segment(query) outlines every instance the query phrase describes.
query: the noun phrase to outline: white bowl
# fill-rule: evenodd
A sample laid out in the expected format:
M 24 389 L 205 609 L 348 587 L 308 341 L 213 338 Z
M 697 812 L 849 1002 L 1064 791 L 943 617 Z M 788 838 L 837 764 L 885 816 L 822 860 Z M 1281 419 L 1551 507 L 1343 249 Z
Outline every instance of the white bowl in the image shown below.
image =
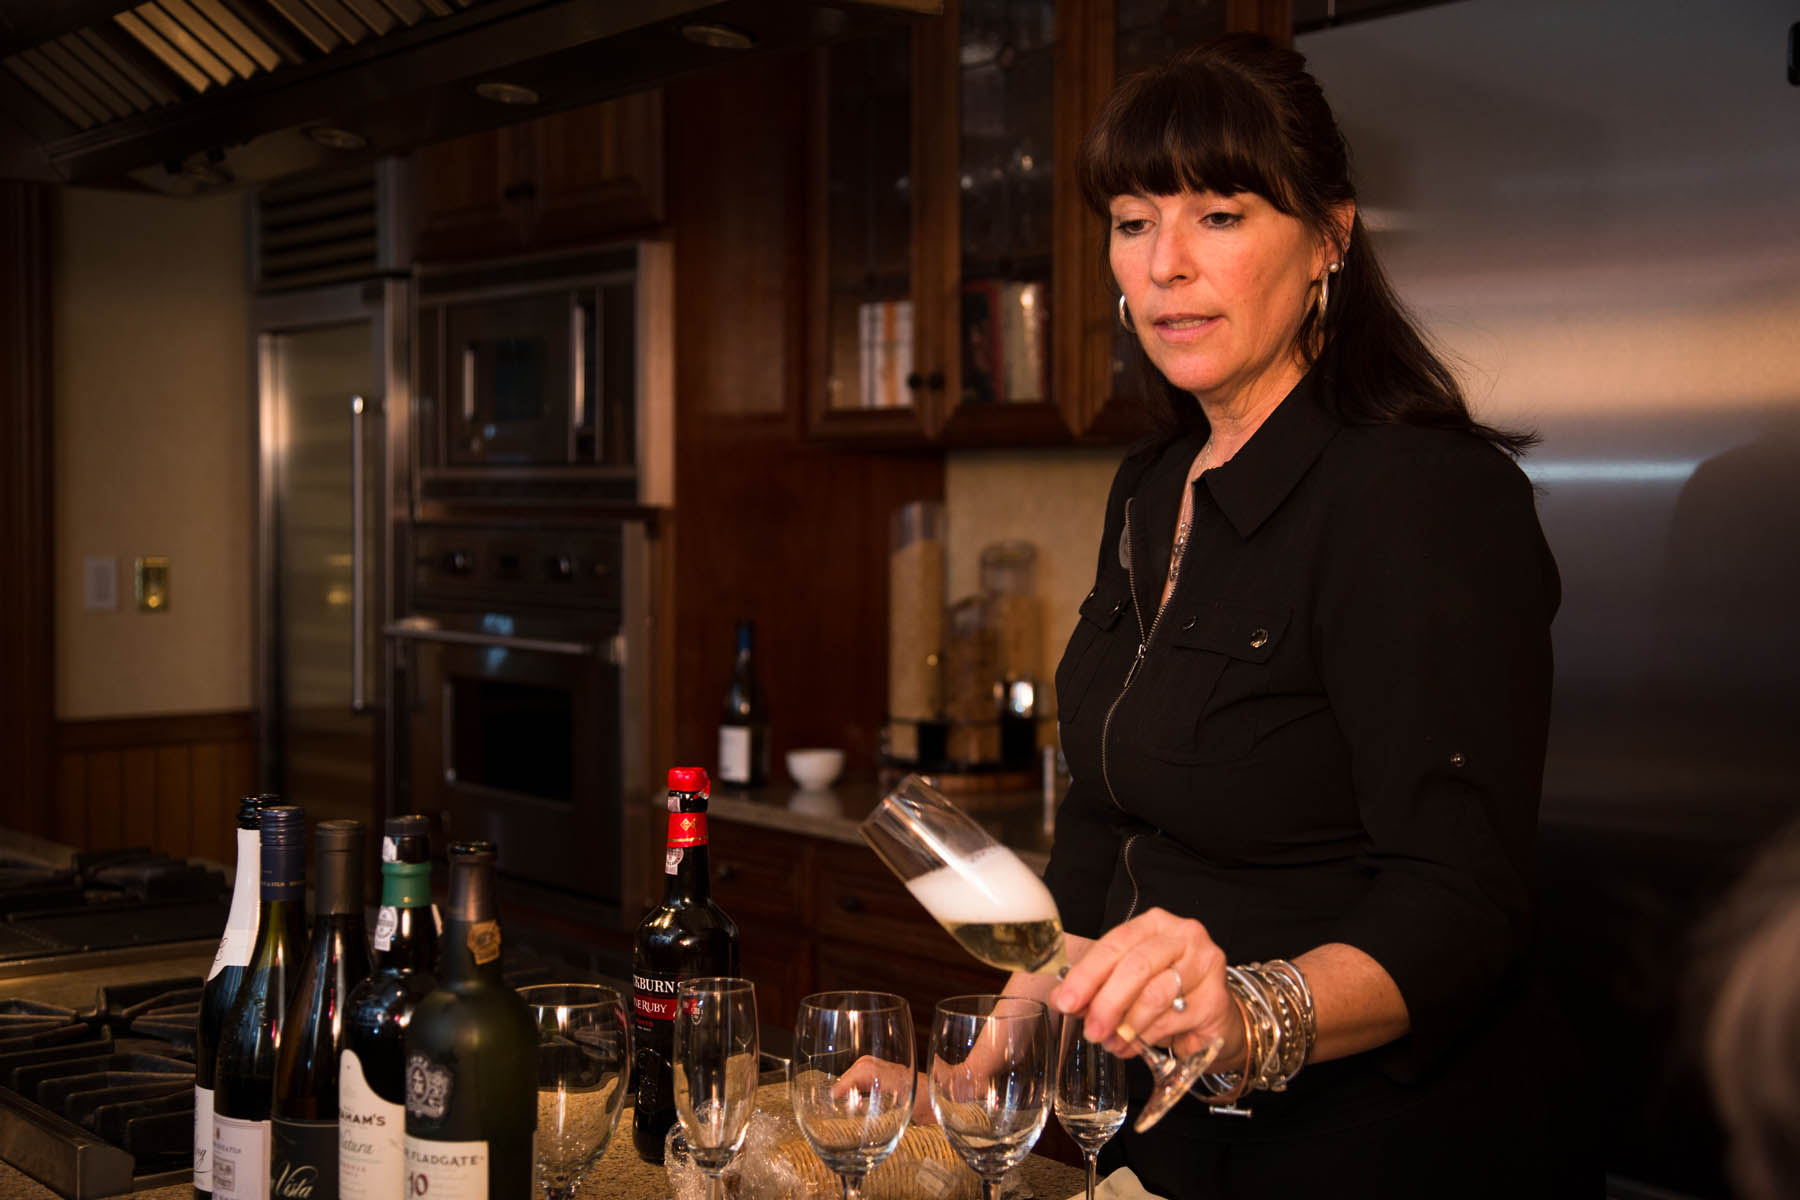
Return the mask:
M 827 788 L 836 780 L 843 767 L 844 755 L 843 750 L 822 748 L 792 749 L 785 754 L 785 761 L 790 776 L 802 789 L 815 790 Z

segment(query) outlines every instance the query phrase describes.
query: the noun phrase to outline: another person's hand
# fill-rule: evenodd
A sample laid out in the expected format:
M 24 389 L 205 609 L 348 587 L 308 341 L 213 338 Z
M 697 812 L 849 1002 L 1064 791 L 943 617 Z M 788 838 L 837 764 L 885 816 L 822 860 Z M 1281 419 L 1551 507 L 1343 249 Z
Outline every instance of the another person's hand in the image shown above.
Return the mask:
M 1085 1036 L 1124 1056 L 1137 1053 L 1129 1043 L 1133 1034 L 1150 1044 L 1168 1045 L 1184 1056 L 1198 1051 L 1215 1037 L 1223 1038 L 1223 1048 L 1216 1060 L 1219 1070 L 1229 1070 L 1245 1056 L 1243 1021 L 1225 983 L 1226 956 L 1198 921 L 1177 917 L 1157 907 L 1124 922 L 1093 943 L 1050 995 L 1051 1006 L 1066 1014 L 1083 1014 Z M 1184 999 L 1185 1012 L 1173 1007 L 1178 994 Z

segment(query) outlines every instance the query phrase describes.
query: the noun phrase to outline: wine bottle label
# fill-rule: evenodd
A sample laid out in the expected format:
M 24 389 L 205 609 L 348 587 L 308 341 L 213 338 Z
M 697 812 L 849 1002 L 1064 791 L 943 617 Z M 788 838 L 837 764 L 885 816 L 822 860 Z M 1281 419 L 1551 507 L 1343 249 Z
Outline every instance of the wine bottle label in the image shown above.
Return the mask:
M 488 1200 L 489 1165 L 488 1143 L 484 1141 L 431 1141 L 408 1136 L 404 1141 L 407 1175 L 404 1196 L 421 1200 Z
M 675 847 L 669 847 L 665 853 L 665 875 L 677 875 L 685 853 L 682 849 Z
M 442 1119 L 448 1110 L 453 1081 L 452 1073 L 448 1067 L 434 1065 L 424 1054 L 412 1054 L 407 1059 L 406 1092 L 406 1110 L 413 1115 L 434 1121 Z
M 215 1200 L 269 1200 L 270 1168 L 270 1122 L 231 1118 L 215 1113 L 212 1165 L 213 1192 Z
M 404 1106 L 384 1100 L 369 1086 L 358 1054 L 346 1048 L 340 1052 L 338 1141 L 339 1200 L 395 1200 L 405 1194 Z
M 501 937 L 499 925 L 496 921 L 486 921 L 471 925 L 467 935 L 466 944 L 477 965 L 484 965 L 497 959 L 501 952 Z
M 303 1121 L 276 1117 L 271 1124 L 270 1200 L 336 1200 L 338 1193 L 338 1121 Z
M 206 979 L 212 979 L 228 966 L 248 966 L 252 958 L 259 914 L 260 846 L 258 830 L 241 830 L 237 832 L 237 870 L 227 924 Z
M 670 848 L 699 846 L 708 844 L 707 819 L 705 813 L 671 813 L 669 821 L 667 843 Z
M 635 1018 L 636 1104 L 640 1114 L 671 1108 L 673 1103 L 671 1065 L 673 1053 L 673 1021 L 676 1015 L 678 977 L 672 973 L 637 971 L 633 973 L 633 1005 Z
M 719 736 L 719 776 L 722 781 L 734 784 L 747 784 L 751 776 L 751 730 L 746 726 L 735 726 L 721 725 Z
M 390 905 L 384 905 L 379 909 L 373 935 L 373 948 L 384 953 L 390 950 L 393 936 L 398 926 L 398 909 Z
M 214 1098 L 212 1089 L 195 1086 L 195 1105 L 193 1183 L 196 1190 L 209 1192 L 213 1189 L 211 1160 L 213 1147 L 213 1116 Z

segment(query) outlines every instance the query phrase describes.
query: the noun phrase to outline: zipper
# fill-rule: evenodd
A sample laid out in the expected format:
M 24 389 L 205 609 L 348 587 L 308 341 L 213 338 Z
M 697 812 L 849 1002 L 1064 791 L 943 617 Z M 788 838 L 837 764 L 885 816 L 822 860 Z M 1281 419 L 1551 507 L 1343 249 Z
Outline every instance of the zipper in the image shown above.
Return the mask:
M 1121 812 L 1125 811 L 1113 788 L 1108 767 L 1108 748 L 1111 723 L 1118 707 L 1134 681 L 1143 663 L 1148 647 L 1156 632 L 1167 606 L 1162 604 L 1146 630 L 1136 582 L 1135 563 L 1135 548 L 1130 526 L 1132 499 L 1128 497 L 1125 504 L 1124 527 L 1127 550 L 1126 565 L 1133 610 L 1141 634 L 1135 657 L 1119 692 L 1110 706 L 1103 722 L 1101 748 L 1102 776 L 1110 799 Z M 1143 834 L 1134 834 L 1126 840 L 1121 852 L 1121 858 L 1132 884 L 1132 899 L 1124 918 L 1128 920 L 1134 915 L 1140 899 L 1139 886 L 1128 857 L 1132 846 Z

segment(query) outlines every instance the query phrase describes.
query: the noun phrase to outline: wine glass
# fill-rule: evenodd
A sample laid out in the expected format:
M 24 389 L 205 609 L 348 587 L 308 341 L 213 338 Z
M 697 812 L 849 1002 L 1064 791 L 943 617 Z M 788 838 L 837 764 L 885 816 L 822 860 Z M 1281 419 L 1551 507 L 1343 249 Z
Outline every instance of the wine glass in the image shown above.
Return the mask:
M 616 1129 L 632 1060 L 629 1024 L 624 1000 L 613 988 L 588 984 L 544 984 L 520 988 L 519 993 L 532 1012 L 537 1028 L 537 1124 L 534 1136 L 534 1187 L 545 1200 L 569 1200 L 587 1171 L 600 1159 Z
M 1084 1038 L 1081 1021 L 1070 1016 L 1062 1021 L 1053 1107 L 1060 1124 L 1084 1154 L 1087 1172 L 1087 1200 L 1094 1200 L 1099 1150 L 1115 1135 L 1127 1116 L 1127 1080 L 1124 1060 L 1107 1051 L 1101 1044 Z
M 971 954 L 997 969 L 1063 976 L 1070 970 L 1056 902 L 1040 877 L 1008 849 L 916 775 L 908 775 L 858 827 L 863 838 L 927 910 Z M 1134 1035 L 1129 1039 L 1152 1073 L 1153 1087 L 1133 1127 L 1141 1133 L 1155 1124 L 1199 1080 L 1223 1046 L 1222 1038 L 1213 1038 L 1196 1053 L 1183 1058 L 1171 1051 L 1149 1045 Z
M 753 983 L 742 978 L 704 976 L 678 984 L 674 1034 L 673 1084 L 676 1108 L 693 1161 L 706 1176 L 709 1200 L 723 1195 L 722 1174 L 743 1143 L 755 1105 L 759 1057 L 758 1022 Z
M 864 1176 L 895 1150 L 909 1122 L 916 1088 L 913 1024 L 908 1003 L 895 994 L 867 991 L 840 991 L 809 995 L 802 1000 L 796 1022 L 794 1051 L 789 1065 L 789 1090 L 796 1121 L 813 1151 L 841 1180 L 844 1200 L 859 1200 Z
M 936 1005 L 930 1044 L 929 1090 L 932 1108 L 952 1147 L 982 1179 L 983 1200 L 997 1200 L 1001 1178 L 1028 1155 L 1044 1126 L 1050 1110 L 1049 1068 L 1050 1040 L 1047 1010 L 1040 1001 L 1019 997 L 992 995 L 950 997 Z

